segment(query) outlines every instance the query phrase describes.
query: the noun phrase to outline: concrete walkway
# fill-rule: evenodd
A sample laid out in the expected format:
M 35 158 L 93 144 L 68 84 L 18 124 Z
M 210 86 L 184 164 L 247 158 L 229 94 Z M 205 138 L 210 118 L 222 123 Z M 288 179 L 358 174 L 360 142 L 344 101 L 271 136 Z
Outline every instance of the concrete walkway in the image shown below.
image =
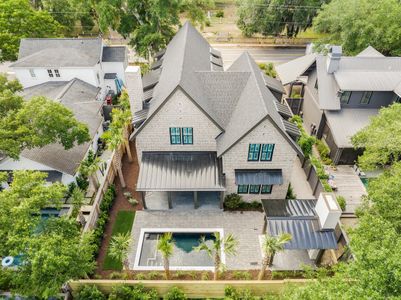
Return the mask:
M 306 176 L 301 166 L 299 159 L 295 159 L 293 170 L 290 181 L 295 194 L 296 195 L 296 199 L 313 199 L 316 197 L 314 197 L 310 186 L 306 179 Z

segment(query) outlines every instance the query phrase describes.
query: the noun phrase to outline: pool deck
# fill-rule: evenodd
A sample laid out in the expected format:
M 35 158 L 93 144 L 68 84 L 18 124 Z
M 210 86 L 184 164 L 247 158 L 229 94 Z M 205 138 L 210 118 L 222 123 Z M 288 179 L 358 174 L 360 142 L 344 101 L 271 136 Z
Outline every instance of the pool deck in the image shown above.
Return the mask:
M 226 256 L 226 268 L 229 270 L 242 270 L 259 269 L 261 265 L 262 256 L 260 248 L 259 237 L 262 233 L 264 222 L 263 218 L 264 214 L 260 212 L 225 212 L 217 210 L 213 211 L 192 210 L 183 211 L 169 210 L 163 211 L 154 211 L 148 210 L 137 212 L 131 233 L 132 237 L 131 249 L 128 256 L 129 260 L 130 269 L 134 269 L 136 254 L 142 228 L 219 228 L 223 229 L 224 235 L 232 233 L 239 243 L 236 256 Z M 302 264 L 307 264 L 311 261 L 304 261 L 304 256 L 298 257 L 297 253 L 291 252 L 293 260 L 282 259 L 278 256 L 276 262 L 277 262 L 276 269 L 294 269 L 294 261 L 298 261 Z M 287 266 L 287 262 L 292 264 Z

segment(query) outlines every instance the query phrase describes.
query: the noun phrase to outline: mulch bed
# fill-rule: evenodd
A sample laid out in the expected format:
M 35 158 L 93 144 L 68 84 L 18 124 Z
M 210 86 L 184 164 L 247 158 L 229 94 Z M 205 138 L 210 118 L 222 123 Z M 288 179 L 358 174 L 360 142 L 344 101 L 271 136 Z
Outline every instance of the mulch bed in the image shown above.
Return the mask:
M 124 156 L 122 160 L 122 168 L 124 177 L 126 184 L 126 189 L 122 188 L 118 177 L 117 175 L 114 182 L 116 190 L 116 197 L 110 212 L 109 215 L 109 219 L 105 230 L 103 239 L 97 259 L 97 268 L 95 273 L 102 276 L 108 276 L 111 271 L 104 271 L 102 267 L 107 253 L 107 249 L 110 242 L 112 231 L 118 212 L 122 210 L 135 211 L 143 209 L 142 202 L 141 193 L 137 192 L 135 188 L 139 172 L 139 164 L 137 158 L 135 143 L 130 143 L 131 153 L 134 161 L 130 163 L 126 154 Z M 122 194 L 127 191 L 131 192 L 134 198 L 138 200 L 139 204 L 133 207 Z

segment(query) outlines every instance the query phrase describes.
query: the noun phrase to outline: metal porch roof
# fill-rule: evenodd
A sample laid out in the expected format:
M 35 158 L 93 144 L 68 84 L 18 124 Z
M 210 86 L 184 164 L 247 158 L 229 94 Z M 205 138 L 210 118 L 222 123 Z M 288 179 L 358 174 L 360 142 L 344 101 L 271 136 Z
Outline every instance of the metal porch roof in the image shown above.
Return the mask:
M 225 191 L 218 166 L 217 155 L 213 152 L 143 152 L 139 175 L 137 185 L 137 191 Z
M 297 219 L 297 220 L 286 218 L 281 219 L 267 219 L 267 228 L 270 236 L 277 236 L 283 233 L 287 233 L 291 234 L 292 238 L 290 242 L 284 245 L 284 248 L 289 250 L 293 249 L 337 249 L 337 243 L 334 230 L 329 230 L 323 231 L 319 229 L 319 221 L 316 219 Z
M 238 185 L 245 185 L 249 184 L 254 185 L 273 185 L 282 184 L 283 182 L 282 174 L 282 170 L 270 170 L 264 169 L 266 170 L 235 170 L 235 183 Z
M 283 217 L 287 217 L 298 218 L 296 217 L 305 218 L 316 218 L 314 208 L 317 201 L 314 199 L 309 200 L 307 199 L 298 200 L 292 199 L 280 200 L 271 199 L 267 200 L 262 200 L 262 204 L 267 218 Z

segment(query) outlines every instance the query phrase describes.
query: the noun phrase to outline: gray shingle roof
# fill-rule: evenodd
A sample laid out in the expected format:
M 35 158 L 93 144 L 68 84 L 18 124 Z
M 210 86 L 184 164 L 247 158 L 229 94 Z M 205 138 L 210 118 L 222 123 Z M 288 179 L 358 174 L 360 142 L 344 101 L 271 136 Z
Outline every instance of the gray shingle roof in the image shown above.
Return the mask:
M 284 94 L 285 92 L 284 88 L 279 80 L 272 77 L 268 76 L 263 72 L 262 73 L 265 84 L 268 88 L 278 92 Z
M 10 66 L 15 67 L 55 67 L 53 68 L 76 66 L 76 67 L 93 66 L 100 61 L 102 48 L 102 42 L 101 38 L 89 39 L 82 39 L 66 38 L 68 39 L 52 38 L 48 39 L 42 38 L 38 38 L 34 39 L 22 39 L 20 45 L 18 60 Z
M 103 102 L 95 100 L 100 89 L 78 79 L 74 79 L 69 82 L 49 82 L 31 87 L 24 90 L 23 94 L 27 100 L 35 96 L 45 96 L 61 103 L 71 109 L 78 121 L 88 124 L 89 132 L 92 139 L 95 135 L 97 130 L 102 123 L 103 119 L 99 113 Z M 41 148 L 35 148 L 23 151 L 21 156 L 46 165 L 66 174 L 75 175 L 77 169 L 80 163 L 85 156 L 91 143 L 92 142 L 77 145 L 66 151 L 61 144 L 51 144 Z
M 295 59 L 290 61 L 291 62 L 286 63 L 276 66 L 276 70 L 281 81 L 283 85 L 285 85 L 295 81 L 316 61 L 317 54 L 309 54 Z
M 163 59 L 163 66 L 159 79 L 152 73 L 145 75 L 143 79 L 144 88 L 157 84 L 154 89 L 147 120 L 132 135 L 138 134 L 176 88 L 180 87 L 215 124 L 224 132 L 217 140 L 217 150 L 219 157 L 265 118 L 270 118 L 274 124 L 299 154 L 302 153 L 299 148 L 286 133 L 283 123 L 275 105 L 276 99 L 267 87 L 260 69 L 248 53 L 242 54 L 226 72 L 216 72 L 213 60 L 219 60 L 212 56 L 210 46 L 198 31 L 187 22 L 177 33 L 167 47 Z

